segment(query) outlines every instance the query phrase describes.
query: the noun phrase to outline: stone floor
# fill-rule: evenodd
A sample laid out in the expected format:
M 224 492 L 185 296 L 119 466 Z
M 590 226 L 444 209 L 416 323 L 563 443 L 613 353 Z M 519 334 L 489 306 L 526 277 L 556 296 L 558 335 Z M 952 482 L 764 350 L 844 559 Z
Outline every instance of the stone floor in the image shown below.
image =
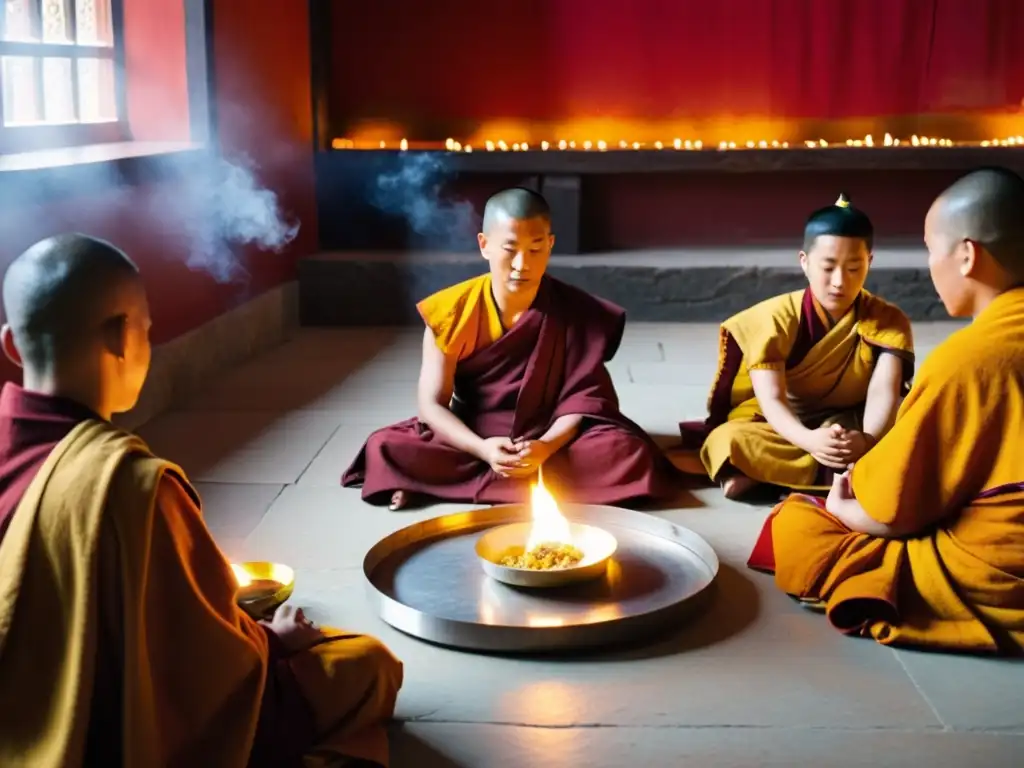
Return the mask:
M 397 514 L 362 504 L 358 490 L 341 489 L 338 477 L 371 429 L 413 414 L 420 336 L 412 330 L 307 330 L 285 345 L 211 383 L 205 393 L 140 430 L 157 452 L 183 465 L 202 492 L 211 529 L 232 559 L 274 559 L 297 568 L 295 600 L 317 621 L 379 635 L 405 662 L 406 678 L 393 731 L 393 764 L 398 768 L 563 766 L 908 766 L 1007 766 L 1024 764 L 1024 666 L 1011 662 L 896 651 L 834 633 L 820 615 L 804 611 L 774 589 L 771 579 L 743 567 L 767 509 L 726 501 L 710 488 L 681 496 L 677 508 L 659 514 L 699 532 L 715 547 L 724 565 L 709 610 L 673 635 L 644 648 L 570 660 L 533 660 L 474 655 L 430 646 L 390 630 L 369 609 L 359 569 L 364 552 L 382 536 L 412 522 L 450 511 L 451 505 Z M 716 331 L 711 325 L 642 325 L 632 325 L 612 368 L 625 413 L 669 442 L 679 420 L 701 418 L 716 356 Z M 954 328 L 934 323 L 915 329 L 922 355 Z

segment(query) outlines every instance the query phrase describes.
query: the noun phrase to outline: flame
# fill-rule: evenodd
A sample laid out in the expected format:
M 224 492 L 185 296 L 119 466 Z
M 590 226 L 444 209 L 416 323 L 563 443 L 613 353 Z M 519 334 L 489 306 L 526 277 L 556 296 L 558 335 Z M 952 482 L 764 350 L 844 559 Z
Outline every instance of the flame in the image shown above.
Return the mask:
M 540 123 L 520 120 L 492 120 L 481 123 L 468 135 L 426 140 L 410 139 L 411 126 L 392 121 L 360 120 L 350 126 L 348 135 L 332 138 L 331 147 L 337 150 L 377 150 L 470 152 L 470 145 L 480 150 L 522 152 L 545 151 L 608 151 L 701 150 L 706 143 L 708 151 L 787 149 L 790 143 L 809 148 L 871 148 L 983 146 L 990 148 L 1024 145 L 1024 138 L 1016 134 L 1020 116 L 1001 112 L 944 118 L 944 122 L 959 133 L 990 137 L 983 140 L 955 139 L 917 134 L 900 138 L 897 127 L 878 124 L 881 119 L 842 121 L 833 124 L 830 138 L 800 137 L 812 123 L 753 118 L 743 121 L 713 118 L 696 122 L 632 120 L 589 118 Z
M 527 552 L 544 543 L 558 543 L 567 544 L 571 543 L 571 534 L 568 520 L 563 516 L 555 500 L 545 487 L 543 483 L 542 473 L 538 473 L 538 480 L 531 490 L 531 506 L 533 523 L 526 546 Z
M 235 564 L 231 564 L 231 568 L 239 587 L 244 587 L 249 586 L 252 582 L 252 577 L 245 569 L 240 566 Z

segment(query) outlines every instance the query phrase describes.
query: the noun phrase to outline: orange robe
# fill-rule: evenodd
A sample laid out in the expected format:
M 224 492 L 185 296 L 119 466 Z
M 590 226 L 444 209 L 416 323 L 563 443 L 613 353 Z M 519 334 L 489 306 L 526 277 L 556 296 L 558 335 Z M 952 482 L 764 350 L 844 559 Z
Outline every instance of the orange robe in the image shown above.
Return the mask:
M 810 455 L 781 436 L 768 424 L 755 397 L 749 371 L 763 369 L 784 371 L 790 401 L 796 415 L 810 428 L 837 422 L 849 428 L 860 428 L 869 384 L 879 353 L 897 354 L 904 362 L 905 382 L 908 386 L 913 374 L 913 347 L 910 320 L 896 307 L 863 290 L 850 311 L 834 322 L 814 299 L 809 288 L 768 299 L 728 319 L 721 325 L 719 369 L 709 399 L 709 416 L 704 423 L 685 422 L 680 425 L 685 448 L 698 449 L 709 478 L 715 481 L 728 465 L 756 481 L 796 489 L 828 488 L 832 471 L 821 465 Z
M 402 675 L 402 666 L 378 641 L 328 630 L 323 643 L 299 654 L 275 653 L 276 636 L 240 612 L 235 603 L 237 588 L 229 567 L 204 526 L 196 495 L 178 468 L 152 456 L 142 441 L 96 419 L 84 419 L 53 448 L 28 485 L 0 540 L 0 766 L 42 768 L 87 764 L 133 767 L 207 765 L 229 768 L 300 765 L 323 750 L 387 764 L 387 745 L 381 722 L 391 716 Z M 282 733 L 306 720 L 308 733 Z M 292 738 L 291 750 L 274 751 L 274 744 Z
M 825 510 L 822 502 L 795 494 L 780 504 L 766 526 L 755 566 L 774 571 L 777 584 L 783 591 L 803 599 L 825 602 L 830 623 L 843 632 L 870 636 L 882 643 L 966 651 L 1019 653 L 1024 647 L 1024 287 L 1002 294 L 966 328 L 953 334 L 925 361 L 891 431 L 852 469 L 852 492 L 870 517 L 885 525 L 918 532 L 903 538 L 883 538 L 852 532 Z M 769 550 L 775 563 L 764 561 Z
M 490 274 L 486 274 L 443 289 L 417 303 L 417 309 L 427 327 L 433 332 L 437 346 L 447 356 L 454 357 L 460 362 L 498 341 L 505 333 L 498 308 L 492 293 Z

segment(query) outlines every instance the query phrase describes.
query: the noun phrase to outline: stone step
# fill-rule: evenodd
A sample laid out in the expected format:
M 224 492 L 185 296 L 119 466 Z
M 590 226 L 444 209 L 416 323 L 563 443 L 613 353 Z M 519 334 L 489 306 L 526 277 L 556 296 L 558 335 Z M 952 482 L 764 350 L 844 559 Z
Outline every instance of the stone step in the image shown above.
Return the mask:
M 753 248 L 749 249 L 697 249 L 624 252 L 551 257 L 549 274 L 623 306 L 633 322 L 717 322 L 763 299 L 807 285 L 793 249 Z M 477 253 L 391 253 L 327 252 L 308 257 L 299 262 L 299 294 L 301 323 L 309 327 L 413 325 L 420 322 L 414 306 L 418 300 L 442 288 L 482 273 L 487 266 Z M 915 321 L 942 320 L 947 318 L 929 277 L 926 253 L 922 247 L 877 249 L 866 288 L 899 306 Z

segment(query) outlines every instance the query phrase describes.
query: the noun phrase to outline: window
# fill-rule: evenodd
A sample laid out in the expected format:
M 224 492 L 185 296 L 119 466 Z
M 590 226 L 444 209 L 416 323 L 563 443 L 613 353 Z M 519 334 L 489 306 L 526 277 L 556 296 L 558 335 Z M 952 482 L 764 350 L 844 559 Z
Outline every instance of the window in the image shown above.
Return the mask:
M 0 152 L 69 146 L 120 140 L 126 137 L 121 89 L 121 0 L 0 0 Z

